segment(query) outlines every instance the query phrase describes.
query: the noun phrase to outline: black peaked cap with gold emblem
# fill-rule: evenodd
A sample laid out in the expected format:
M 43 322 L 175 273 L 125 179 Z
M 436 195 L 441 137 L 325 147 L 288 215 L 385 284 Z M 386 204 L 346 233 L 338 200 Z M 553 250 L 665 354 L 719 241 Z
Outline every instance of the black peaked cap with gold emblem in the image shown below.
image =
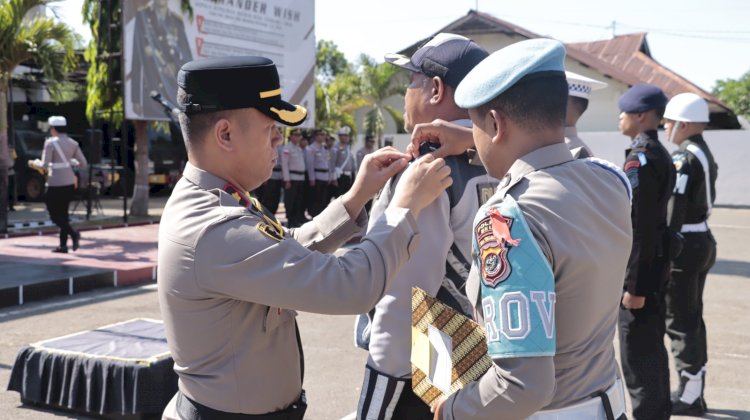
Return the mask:
M 183 112 L 190 114 L 245 108 L 254 108 L 282 124 L 293 126 L 301 124 L 307 116 L 307 111 L 304 107 L 281 100 L 281 90 L 278 72 L 274 62 L 266 57 L 250 56 L 234 56 L 232 57 L 210 58 L 191 61 L 183 65 L 177 76 L 177 83 L 187 94 L 184 100 L 178 105 Z

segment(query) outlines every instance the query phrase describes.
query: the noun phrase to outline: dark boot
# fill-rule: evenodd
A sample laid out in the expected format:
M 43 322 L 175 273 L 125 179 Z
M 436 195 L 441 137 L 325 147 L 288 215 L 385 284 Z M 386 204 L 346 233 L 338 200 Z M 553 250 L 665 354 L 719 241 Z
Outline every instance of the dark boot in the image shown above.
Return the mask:
M 74 251 L 78 250 L 79 246 L 80 236 L 81 236 L 79 232 L 73 231 L 72 235 L 72 240 L 73 244 L 72 247 L 73 251 Z
M 67 247 L 57 247 L 51 251 L 54 253 L 68 253 L 68 251 Z

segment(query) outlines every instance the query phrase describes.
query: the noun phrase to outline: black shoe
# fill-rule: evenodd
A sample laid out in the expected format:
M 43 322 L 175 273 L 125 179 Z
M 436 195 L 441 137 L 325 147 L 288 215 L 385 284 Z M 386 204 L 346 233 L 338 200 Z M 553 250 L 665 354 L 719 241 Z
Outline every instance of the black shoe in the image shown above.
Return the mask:
M 688 404 L 684 402 L 677 398 L 672 401 L 672 415 L 679 415 L 700 417 L 704 415 L 707 411 L 707 406 L 704 398 L 701 396 L 692 403 L 693 404 Z
M 54 253 L 68 253 L 68 251 L 67 247 L 57 247 L 51 251 Z
M 72 240 L 73 244 L 72 247 L 73 251 L 75 251 L 79 249 L 79 245 L 80 237 L 81 236 L 79 232 L 74 232 L 72 235 Z

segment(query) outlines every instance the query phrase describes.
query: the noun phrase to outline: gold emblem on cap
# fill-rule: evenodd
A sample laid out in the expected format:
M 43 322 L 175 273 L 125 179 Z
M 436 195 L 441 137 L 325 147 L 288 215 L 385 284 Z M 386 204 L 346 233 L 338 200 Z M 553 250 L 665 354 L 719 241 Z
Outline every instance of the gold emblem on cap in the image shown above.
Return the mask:
M 292 123 L 296 123 L 306 117 L 307 111 L 306 109 L 298 105 L 295 105 L 295 111 L 281 110 L 271 106 L 270 111 L 275 113 L 284 121 Z
M 267 91 L 263 91 L 259 93 L 261 99 L 270 97 L 281 95 L 281 87 L 277 89 Z

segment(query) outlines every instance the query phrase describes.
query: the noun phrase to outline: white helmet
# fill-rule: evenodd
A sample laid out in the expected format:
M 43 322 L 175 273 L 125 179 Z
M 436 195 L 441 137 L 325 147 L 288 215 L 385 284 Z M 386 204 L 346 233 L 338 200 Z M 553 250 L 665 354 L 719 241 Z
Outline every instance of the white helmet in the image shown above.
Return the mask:
M 709 122 L 709 110 L 707 102 L 697 94 L 691 93 L 682 93 L 675 96 L 667 103 L 664 115 L 664 118 L 676 121 L 689 122 L 705 123 Z

